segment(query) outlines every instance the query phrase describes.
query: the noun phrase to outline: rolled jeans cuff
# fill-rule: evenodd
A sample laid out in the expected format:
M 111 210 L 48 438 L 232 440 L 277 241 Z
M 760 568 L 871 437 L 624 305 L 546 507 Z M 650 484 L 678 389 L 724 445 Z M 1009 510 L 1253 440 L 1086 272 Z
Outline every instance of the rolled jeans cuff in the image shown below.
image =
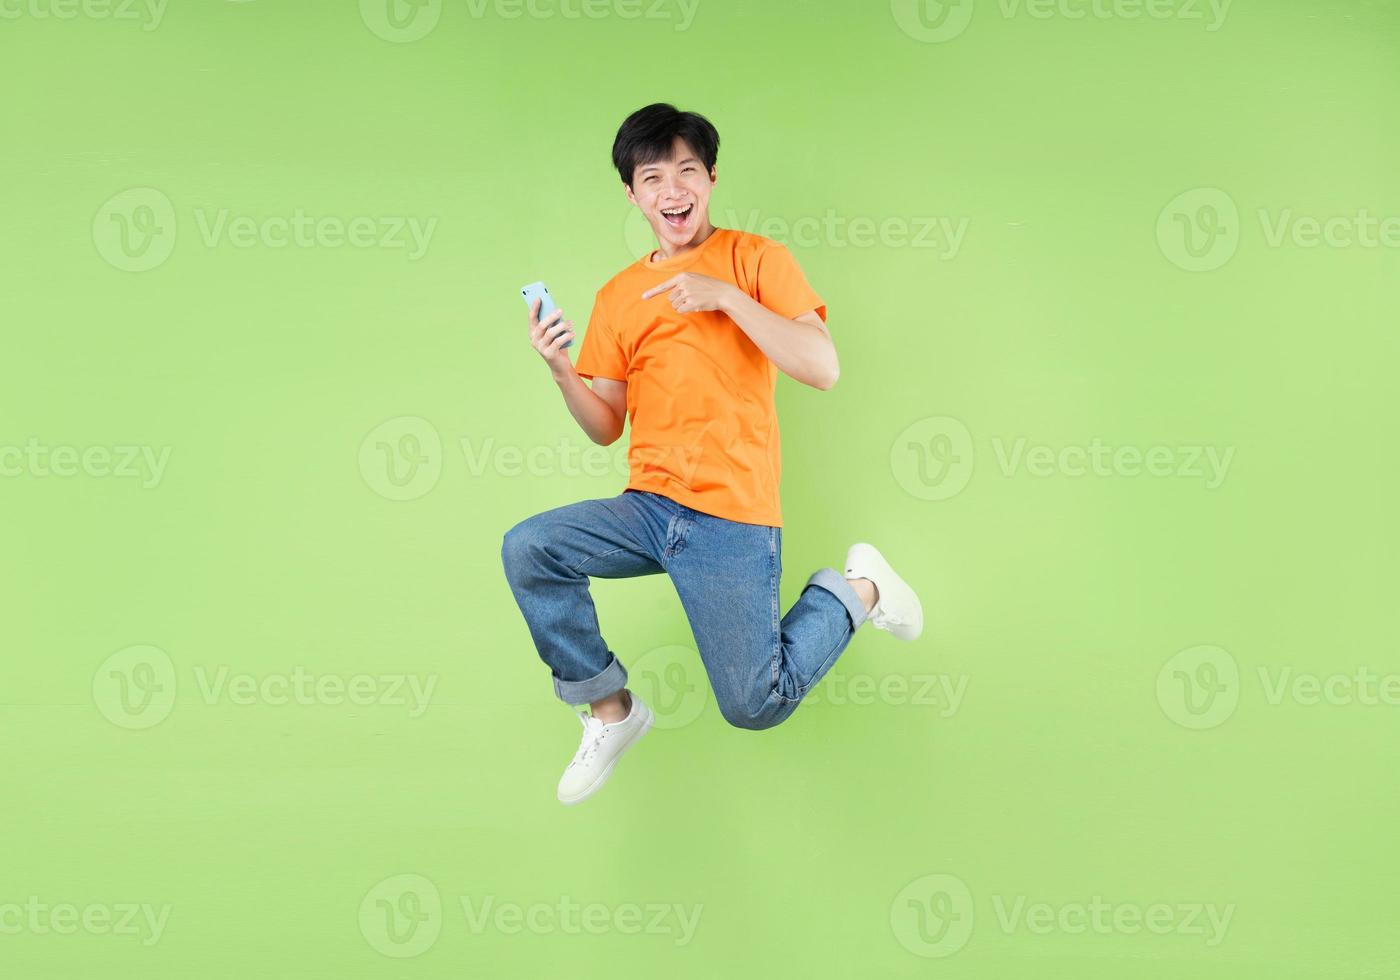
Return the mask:
M 563 701 L 572 705 L 587 703 L 603 698 L 624 688 L 628 678 L 626 670 L 616 656 L 610 653 L 610 661 L 603 671 L 592 677 L 581 681 L 566 681 L 554 676 L 553 682 L 556 695 Z
M 822 568 L 812 574 L 804 587 L 817 586 L 829 592 L 842 602 L 851 620 L 853 630 L 858 628 L 867 618 L 867 612 L 862 600 L 844 576 L 830 568 Z

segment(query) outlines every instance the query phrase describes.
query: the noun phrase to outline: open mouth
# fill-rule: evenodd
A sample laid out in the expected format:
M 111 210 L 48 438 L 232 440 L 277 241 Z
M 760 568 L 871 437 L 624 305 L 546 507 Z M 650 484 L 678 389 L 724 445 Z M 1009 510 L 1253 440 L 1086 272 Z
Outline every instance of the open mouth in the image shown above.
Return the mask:
M 685 226 L 694 209 L 694 205 L 693 204 L 680 208 L 666 208 L 661 210 L 661 214 L 666 221 L 676 228 L 681 228 Z

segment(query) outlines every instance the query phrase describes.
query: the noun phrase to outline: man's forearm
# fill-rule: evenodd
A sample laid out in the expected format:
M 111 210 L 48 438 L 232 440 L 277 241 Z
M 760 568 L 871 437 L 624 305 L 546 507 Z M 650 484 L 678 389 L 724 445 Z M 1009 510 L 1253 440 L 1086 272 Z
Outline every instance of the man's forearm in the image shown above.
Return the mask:
M 589 388 L 571 364 L 566 368 L 552 374 L 561 391 L 568 409 L 580 426 L 592 441 L 601 445 L 607 445 L 617 440 L 622 433 L 623 423 L 617 416 L 611 406 Z
M 838 359 L 829 335 L 820 327 L 813 323 L 787 319 L 763 306 L 751 297 L 736 288 L 722 308 L 773 363 L 782 371 L 798 381 L 820 389 L 830 388 L 835 382 L 839 372 Z

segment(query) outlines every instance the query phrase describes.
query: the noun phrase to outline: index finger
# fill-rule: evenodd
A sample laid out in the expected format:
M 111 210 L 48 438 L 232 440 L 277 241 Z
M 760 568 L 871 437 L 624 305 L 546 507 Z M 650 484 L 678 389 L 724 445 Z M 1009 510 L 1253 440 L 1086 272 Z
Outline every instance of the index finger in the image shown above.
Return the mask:
M 642 295 L 642 299 L 647 299 L 661 292 L 668 290 L 673 287 L 680 276 L 674 276 L 662 283 L 646 291 Z

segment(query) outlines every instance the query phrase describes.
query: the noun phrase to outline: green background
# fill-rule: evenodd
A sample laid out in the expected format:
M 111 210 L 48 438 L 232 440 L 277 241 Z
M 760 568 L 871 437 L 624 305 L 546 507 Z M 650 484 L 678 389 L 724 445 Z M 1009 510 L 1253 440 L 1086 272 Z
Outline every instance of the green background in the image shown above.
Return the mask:
M 552 3 L 532 14 L 450 0 L 416 41 L 379 27 L 374 3 L 180 2 L 152 20 L 46 17 L 45 0 L 26 0 L 0 23 L 5 374 L 0 390 L 0 446 L 170 448 L 160 480 L 15 468 L 2 477 L 8 614 L 0 672 L 5 804 L 0 907 L 20 903 L 171 906 L 160 941 L 97 932 L 0 931 L 0 970 L 6 977 L 538 977 L 551 975 L 1310 978 L 1397 975 L 1396 704 L 1269 695 L 1279 677 L 1397 673 L 1394 611 L 1394 247 L 1270 241 L 1282 219 L 1400 215 L 1396 8 L 1375 2 L 1236 2 L 1213 31 L 1209 6 L 1130 17 L 1131 7 L 1008 8 L 980 0 L 957 36 L 929 40 L 912 5 L 701 0 L 687 26 L 673 3 L 653 18 L 567 16 Z M 825 231 L 791 248 L 828 305 L 843 376 L 829 393 L 782 380 L 786 605 L 814 567 L 838 564 L 851 540 L 875 541 L 922 591 L 929 624 L 912 646 L 861 630 L 823 686 L 784 726 L 757 734 L 727 727 L 707 692 L 680 605 L 664 576 L 596 587 L 604 631 L 662 717 L 599 796 L 573 809 L 553 799 L 580 728 L 554 695 L 500 571 L 501 534 L 525 515 L 624 486 L 617 472 L 566 467 L 586 444 L 528 343 L 517 286 L 541 277 L 582 328 L 595 289 L 647 246 L 608 160 L 615 127 L 633 109 L 660 98 L 707 113 L 722 133 L 713 221 L 967 221 L 957 252 Z M 202 219 L 295 215 L 437 221 L 425 255 L 392 248 L 206 243 Z M 1060 908 L 1098 898 L 1118 906 L 1233 905 L 1226 935 L 1004 928 L 997 911 L 1020 900 Z M 1023 446 L 1211 447 L 1234 454 L 1218 487 L 1189 475 L 1007 471 L 998 458 Z M 200 689 L 220 669 L 258 679 L 411 675 L 436 684 L 425 712 L 390 703 L 242 703 Z M 563 898 L 615 911 L 672 902 L 700 912 L 695 935 L 469 923 L 461 905 L 557 906 Z M 147 187 L 170 201 L 150 270 L 116 268 L 105 201 Z M 421 951 L 378 938 L 374 917 L 402 874 L 423 876 Z M 1202 271 L 1189 271 L 1182 222 L 1226 230 Z M 934 676 L 965 687 L 955 710 L 914 696 Z M 957 462 L 923 482 L 912 442 Z M 420 457 L 418 470 L 385 470 L 381 447 Z M 138 711 L 112 685 L 151 690 L 157 699 Z

